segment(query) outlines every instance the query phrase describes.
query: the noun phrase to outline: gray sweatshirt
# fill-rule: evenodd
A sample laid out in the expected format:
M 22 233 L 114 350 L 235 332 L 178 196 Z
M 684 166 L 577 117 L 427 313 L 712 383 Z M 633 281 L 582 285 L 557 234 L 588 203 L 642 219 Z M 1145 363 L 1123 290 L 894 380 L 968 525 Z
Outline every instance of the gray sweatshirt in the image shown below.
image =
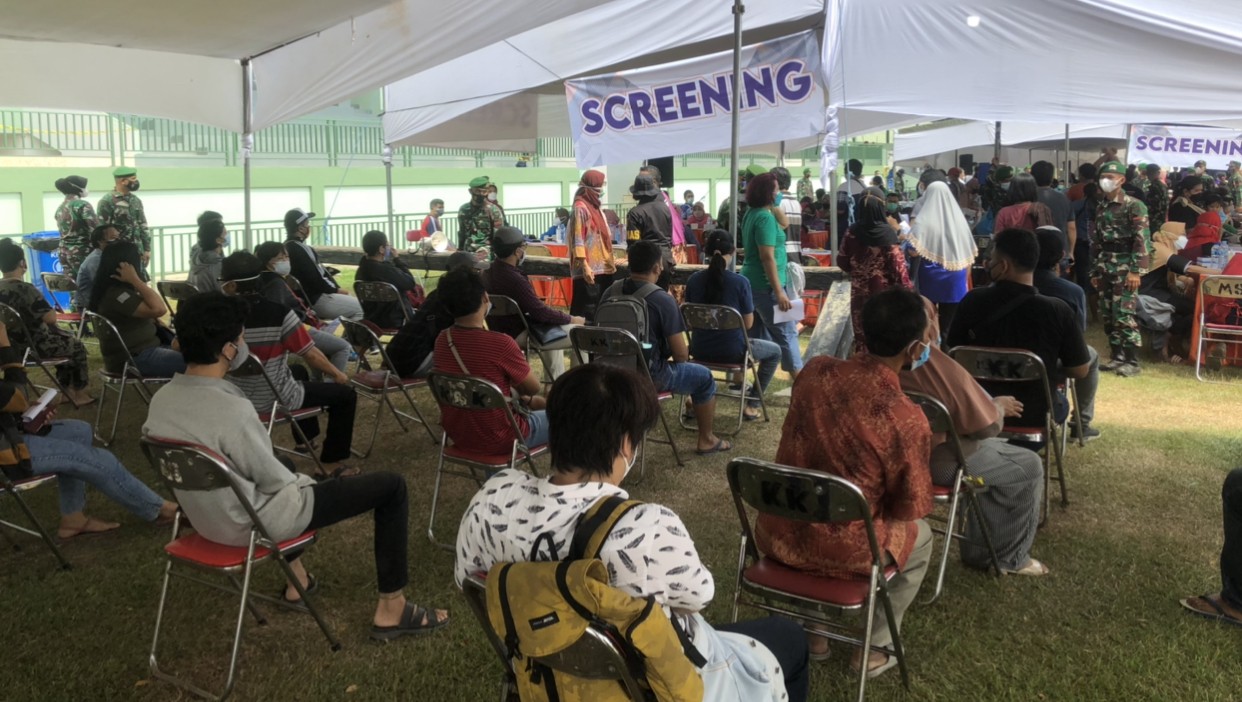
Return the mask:
M 199 245 L 195 244 L 191 249 L 190 262 L 191 266 L 187 281 L 194 285 L 199 292 L 217 291 L 221 289 L 220 275 L 224 256 L 220 249 L 209 251 L 202 251 Z
M 243 482 L 243 490 L 274 539 L 283 540 L 295 537 L 307 529 L 313 510 L 313 480 L 310 476 L 293 473 L 275 458 L 270 438 L 260 422 L 252 403 L 228 380 L 178 374 L 154 394 L 143 430 L 144 436 L 164 438 L 196 443 L 227 458 Z M 177 491 L 176 499 L 198 532 L 210 540 L 228 545 L 243 546 L 248 544 L 251 525 L 247 513 L 229 488 L 204 492 Z

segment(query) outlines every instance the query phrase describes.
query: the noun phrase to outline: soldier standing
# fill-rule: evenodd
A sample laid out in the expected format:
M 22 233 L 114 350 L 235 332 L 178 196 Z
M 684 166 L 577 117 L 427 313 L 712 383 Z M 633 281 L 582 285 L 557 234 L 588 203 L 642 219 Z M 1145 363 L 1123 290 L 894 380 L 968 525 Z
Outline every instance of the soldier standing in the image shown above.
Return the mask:
M 1146 166 L 1148 185 L 1145 197 L 1145 202 L 1148 210 L 1150 231 L 1155 232 L 1161 229 L 1167 220 L 1169 204 L 1169 191 L 1161 177 L 1161 167 L 1157 164 L 1150 164 Z
M 1237 161 L 1230 161 L 1228 166 L 1227 177 L 1227 184 L 1234 207 L 1242 209 L 1242 164 Z
M 1100 311 L 1111 350 L 1110 362 L 1100 365 L 1101 369 L 1115 372 L 1124 377 L 1133 377 L 1141 372 L 1138 356 L 1141 339 L 1136 317 L 1138 289 L 1149 265 L 1151 246 L 1147 207 L 1143 202 L 1126 194 L 1123 189 L 1125 168 L 1120 162 L 1111 161 L 1102 165 L 1099 172 L 1099 182 L 1105 198 L 1096 211 L 1096 265 L 1092 281 L 1099 295 Z
M 121 239 L 135 243 L 139 249 L 144 267 L 149 263 L 151 249 L 151 237 L 142 201 L 134 193 L 138 190 L 140 185 L 135 168 L 122 166 L 114 169 L 115 190 L 101 198 L 98 207 L 99 224 L 111 224 L 117 229 Z
M 60 244 L 59 255 L 62 271 L 76 280 L 81 263 L 91 251 L 90 235 L 98 223 L 95 210 L 87 200 L 87 179 L 81 176 L 73 175 L 55 181 L 55 187 L 66 197 L 54 214 L 60 234 Z
M 491 180 L 486 176 L 480 176 L 470 181 L 468 186 L 471 197 L 470 201 L 462 205 L 458 212 L 458 249 L 469 252 L 475 252 L 482 248 L 490 247 L 493 234 L 504 225 L 504 215 L 499 207 L 487 199 Z

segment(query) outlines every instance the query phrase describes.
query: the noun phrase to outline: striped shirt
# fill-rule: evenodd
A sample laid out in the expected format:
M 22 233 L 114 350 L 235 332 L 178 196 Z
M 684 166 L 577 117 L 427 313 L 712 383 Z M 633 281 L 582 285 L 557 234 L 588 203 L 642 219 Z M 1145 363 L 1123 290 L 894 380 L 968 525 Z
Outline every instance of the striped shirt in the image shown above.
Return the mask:
M 304 387 L 293 376 L 286 362 L 286 353 L 304 355 L 313 348 L 313 342 L 295 313 L 285 307 L 265 298 L 249 297 L 250 311 L 245 321 L 244 338 L 250 354 L 260 361 L 280 396 L 281 405 L 289 409 L 301 408 L 304 398 Z M 261 415 L 270 412 L 275 398 L 264 379 L 258 376 L 241 378 L 230 375 L 229 379 L 240 388 Z
M 522 351 L 508 334 L 481 329 L 453 326 L 438 335 L 434 348 L 434 370 L 459 375 L 463 374 L 483 379 L 495 384 L 506 395 L 530 375 L 531 370 Z M 502 410 L 465 410 L 441 406 L 441 425 L 455 445 L 485 454 L 509 454 L 515 438 Z M 515 413 L 518 427 L 524 436 L 530 429 L 522 413 Z M 449 346 L 448 337 L 449 333 L 463 364 L 458 363 Z

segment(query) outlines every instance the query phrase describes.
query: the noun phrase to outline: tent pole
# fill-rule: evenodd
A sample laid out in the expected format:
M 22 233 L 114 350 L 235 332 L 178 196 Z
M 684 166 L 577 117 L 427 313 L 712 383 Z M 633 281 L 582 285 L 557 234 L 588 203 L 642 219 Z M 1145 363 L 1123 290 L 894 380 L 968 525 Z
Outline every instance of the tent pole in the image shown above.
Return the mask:
M 783 139 L 779 144 L 778 165 L 784 167 L 785 165 L 785 157 L 786 153 L 785 142 Z
M 390 237 L 395 237 L 393 194 L 392 169 L 393 150 L 390 144 L 386 144 L 383 148 L 381 157 L 385 168 L 386 184 L 387 218 L 387 230 Z
M 242 60 L 243 82 L 243 124 L 242 145 L 243 167 L 244 231 L 243 239 L 247 250 L 251 250 L 254 244 L 252 240 L 251 177 L 251 156 L 254 144 L 253 125 L 253 67 L 249 58 Z
M 1066 157 L 1065 166 L 1065 170 L 1063 176 L 1063 181 L 1068 185 L 1070 176 L 1072 172 L 1072 158 L 1070 152 L 1070 126 L 1067 122 L 1065 126 L 1065 153 Z
M 738 220 L 739 212 L 739 200 L 741 193 L 737 191 L 737 174 L 740 169 L 739 140 L 741 97 L 741 83 L 742 16 L 745 10 L 741 0 L 734 0 L 732 9 L 734 17 L 733 77 L 731 127 L 731 170 L 729 178 L 733 192 L 730 198 L 730 221 L 732 225 L 735 242 L 738 242 L 741 231 L 741 224 Z M 730 270 L 736 270 L 736 257 L 730 259 Z
M 995 128 L 994 157 L 999 163 L 1001 157 L 1002 121 L 995 121 Z
M 839 213 L 836 204 L 836 193 L 838 186 L 838 175 L 835 169 L 830 173 L 829 184 L 829 194 L 832 205 L 830 208 L 829 241 L 830 250 L 835 261 L 839 255 L 838 242 Z

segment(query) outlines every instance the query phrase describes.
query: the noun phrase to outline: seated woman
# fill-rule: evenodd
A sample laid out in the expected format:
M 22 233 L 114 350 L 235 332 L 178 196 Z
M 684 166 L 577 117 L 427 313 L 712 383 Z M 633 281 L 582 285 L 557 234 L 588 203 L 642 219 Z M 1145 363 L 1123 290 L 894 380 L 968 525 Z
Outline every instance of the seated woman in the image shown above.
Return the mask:
M 326 329 L 310 307 L 296 294 L 286 281 L 290 274 L 291 266 L 284 244 L 280 242 L 264 242 L 256 247 L 255 254 L 264 269 L 260 276 L 262 296 L 288 308 L 307 326 L 307 331 L 318 350 L 326 356 L 336 369 L 345 372 L 353 349 L 348 341 Z M 317 371 L 312 370 L 312 377 L 318 380 L 323 376 Z
M 754 322 L 754 304 L 748 279 L 726 269 L 735 251 L 732 234 L 720 229 L 710 232 L 706 237 L 703 250 L 709 264 L 707 270 L 694 273 L 687 281 L 684 300 L 689 303 L 729 306 L 739 312 L 747 329 L 751 328 Z M 727 331 L 696 331 L 691 334 L 690 353 L 692 360 L 710 363 L 739 363 L 745 352 L 745 330 Z M 759 365 L 758 378 L 758 393 L 765 392 L 781 360 L 781 349 L 775 342 L 753 337 L 750 341 L 752 355 Z M 748 420 L 759 419 L 759 399 L 750 399 L 744 416 Z M 754 397 L 757 390 L 753 389 L 748 393 Z
M 391 284 L 398 290 L 401 299 L 397 302 L 363 302 L 362 307 L 365 319 L 384 329 L 398 329 L 413 316 L 415 310 L 423 301 L 423 291 L 408 268 L 395 254 L 384 233 L 373 229 L 364 235 L 362 241 L 364 253 L 356 272 L 355 280 L 365 282 L 383 282 Z
M 119 524 L 89 516 L 84 513 L 87 485 L 93 486 L 140 519 L 160 525 L 169 523 L 177 511 L 177 505 L 162 498 L 136 478 L 107 450 L 93 446 L 93 429 L 88 423 L 76 420 L 59 420 L 52 423 L 46 434 L 32 434 L 21 432 L 21 413 L 27 409 L 29 387 L 19 351 L 11 345 L 6 327 L 0 323 L 0 368 L 3 372 L 0 384 L 0 466 L 10 475 L 23 473 L 26 468 L 34 475 L 57 474 L 61 519 L 57 534 L 62 541 L 79 535 L 104 532 L 119 528 Z
M 652 385 L 631 371 L 590 363 L 570 370 L 556 381 L 548 398 L 552 476 L 541 478 L 521 470 L 504 470 L 487 481 L 473 498 L 462 519 L 457 538 L 455 576 L 459 586 L 466 576 L 485 573 L 502 562 L 558 560 L 558 555 L 545 548 L 532 551 L 531 543 L 571 543 L 579 519 L 599 498 L 628 495 L 619 485 L 633 465 L 645 434 L 656 424 L 659 408 Z M 714 596 L 714 581 L 681 519 L 666 507 L 644 503 L 625 513 L 605 540 L 599 557 L 607 567 L 613 586 L 635 597 L 653 597 L 668 615 L 678 619 L 709 664 L 702 669 L 706 700 L 784 700 L 806 700 L 808 687 L 807 654 L 798 623 L 778 617 L 712 627 L 700 613 Z M 541 519 L 529 520 L 520 516 L 539 513 Z
M 1009 573 L 1034 576 L 1046 575 L 1049 569 L 1029 555 L 1037 529 L 1044 485 L 1042 460 L 1036 453 L 997 438 L 1006 417 L 1020 417 L 1023 405 L 1012 396 L 991 397 L 963 367 L 938 348 L 940 332 L 932 302 L 923 299 L 929 322 L 923 341 L 931 347 L 928 360 L 915 369 L 899 373 L 902 390 L 927 394 L 945 405 L 958 432 L 969 476 L 981 478 L 987 489 L 978 493 L 980 508 L 1002 569 Z M 957 469 L 957 458 L 945 435 L 936 435 L 933 439 L 930 465 L 933 484 L 952 487 Z M 985 570 L 992 566 L 984 537 L 975 518 L 965 517 L 968 542 L 961 542 L 960 556 L 967 567 Z
M 90 382 L 86 350 L 82 342 L 71 334 L 57 327 L 57 315 L 39 290 L 24 280 L 27 270 L 25 252 L 10 239 L 2 239 L 0 243 L 0 302 L 11 307 L 20 315 L 31 338 L 25 338 L 23 330 L 12 330 L 11 336 L 21 348 L 31 344 L 37 353 L 44 358 L 66 358 L 70 361 L 55 367 L 57 381 L 65 390 L 67 398 L 78 408 L 96 401 L 87 390 Z
M 1171 362 L 1180 362 L 1182 358 L 1189 357 L 1195 305 L 1195 275 L 1212 274 L 1219 272 L 1196 264 L 1197 258 L 1211 255 L 1211 247 L 1221 240 L 1220 220 L 1215 213 L 1206 212 L 1201 214 L 1195 226 L 1180 238 L 1175 232 L 1159 231 L 1152 235 L 1153 252 L 1151 269 L 1141 278 L 1139 293 L 1153 298 L 1173 307 L 1172 323 L 1168 331 L 1168 341 L 1160 346 L 1163 357 Z
M 163 339 L 171 339 L 171 332 L 158 323 L 168 311 L 161 296 L 142 280 L 140 251 L 132 242 L 118 241 L 105 248 L 101 255 L 100 270 L 92 288 L 89 309 L 105 318 L 116 327 L 125 347 L 113 347 L 111 340 L 101 339 L 100 347 L 106 369 L 113 373 L 122 373 L 127 354 L 132 355 L 139 371 L 146 377 L 170 377 L 185 370 L 185 363 L 180 353 Z
M 224 250 L 229 244 L 228 233 L 219 213 L 208 211 L 199 216 L 197 237 L 198 241 L 192 248 L 190 254 L 190 270 L 187 280 L 200 292 L 219 290 L 221 286 L 220 279 L 220 269 L 224 256 Z
M 242 300 L 213 292 L 196 295 L 180 304 L 176 318 L 187 369 L 154 394 L 143 430 L 144 436 L 196 443 L 227 459 L 243 482 L 245 492 L 251 495 L 257 512 L 274 539 L 280 541 L 372 511 L 374 519 L 374 554 L 379 596 L 370 633 L 371 639 L 387 641 L 404 635 L 427 633 L 449 623 L 447 611 L 424 608 L 407 601 L 403 592 L 408 583 L 408 500 L 404 478 L 392 472 L 376 472 L 317 483 L 308 476 L 294 474 L 274 456 L 270 438 L 247 397 L 224 377 L 232 365 L 237 365 L 246 346 L 242 331 L 248 308 Z M 211 541 L 232 546 L 247 546 L 253 525 L 229 490 L 179 493 L 179 503 L 197 532 Z M 292 563 L 295 576 L 309 593 L 315 591 L 316 583 L 298 559 Z M 296 587 L 288 584 L 283 597 L 292 603 L 301 599 Z

